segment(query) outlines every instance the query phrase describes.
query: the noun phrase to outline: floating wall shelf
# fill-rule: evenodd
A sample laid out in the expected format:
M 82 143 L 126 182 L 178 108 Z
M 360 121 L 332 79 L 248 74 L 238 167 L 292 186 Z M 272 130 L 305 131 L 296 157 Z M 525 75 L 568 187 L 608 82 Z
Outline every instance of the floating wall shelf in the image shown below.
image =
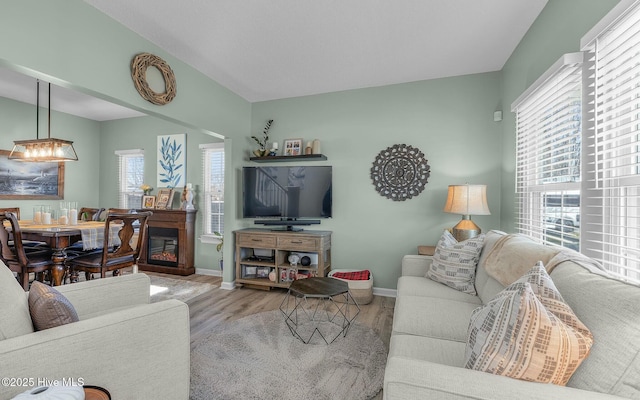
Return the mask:
M 322 161 L 327 160 L 327 156 L 320 154 L 312 154 L 308 155 L 283 156 L 252 157 L 248 160 L 261 163 L 268 162 L 276 162 L 299 161 Z

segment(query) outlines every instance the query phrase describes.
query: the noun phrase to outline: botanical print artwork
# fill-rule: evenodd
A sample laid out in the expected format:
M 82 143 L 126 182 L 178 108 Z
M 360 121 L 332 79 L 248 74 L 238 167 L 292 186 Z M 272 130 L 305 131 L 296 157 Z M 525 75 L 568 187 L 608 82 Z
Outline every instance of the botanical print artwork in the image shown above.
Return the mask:
M 173 188 L 184 186 L 185 181 L 186 161 L 186 134 L 176 134 L 172 135 L 164 135 L 158 136 L 158 157 L 157 184 L 158 188 L 164 187 Z

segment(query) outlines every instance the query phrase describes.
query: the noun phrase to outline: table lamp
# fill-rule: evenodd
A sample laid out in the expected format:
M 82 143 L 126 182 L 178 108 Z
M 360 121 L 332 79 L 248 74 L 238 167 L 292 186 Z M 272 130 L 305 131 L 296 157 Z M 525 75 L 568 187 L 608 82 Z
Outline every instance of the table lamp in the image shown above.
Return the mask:
M 462 219 L 457 225 L 453 227 L 453 236 L 459 241 L 463 241 L 477 236 L 481 233 L 481 229 L 471 220 L 470 215 L 490 215 L 486 195 L 486 185 L 472 185 L 467 184 L 463 185 L 450 185 L 448 188 L 448 195 L 444 209 L 445 213 L 462 214 Z

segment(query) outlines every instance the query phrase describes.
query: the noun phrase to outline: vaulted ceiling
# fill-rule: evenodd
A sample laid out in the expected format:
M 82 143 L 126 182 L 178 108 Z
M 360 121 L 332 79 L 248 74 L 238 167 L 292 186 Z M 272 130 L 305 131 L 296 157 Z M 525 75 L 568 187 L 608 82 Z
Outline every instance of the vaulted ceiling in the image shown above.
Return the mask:
M 249 101 L 253 102 L 398 83 L 500 70 L 524 35 L 546 4 L 547 0 L 243 0 L 85 0 L 85 1 Z
M 500 70 L 546 4 L 546 0 L 232 0 L 84 0 L 89 4 L 247 100 L 253 102 L 493 71 Z M 74 99 L 71 91 L 67 102 L 76 104 L 66 110 L 62 104 L 52 102 L 53 109 L 97 120 L 115 119 L 135 115 L 104 104 L 96 116 L 95 103 L 86 98 Z M 21 96 L 16 84 L 7 85 L 0 69 L 0 96 L 35 102 L 35 82 L 27 79 Z M 14 86 L 10 92 L 6 86 Z

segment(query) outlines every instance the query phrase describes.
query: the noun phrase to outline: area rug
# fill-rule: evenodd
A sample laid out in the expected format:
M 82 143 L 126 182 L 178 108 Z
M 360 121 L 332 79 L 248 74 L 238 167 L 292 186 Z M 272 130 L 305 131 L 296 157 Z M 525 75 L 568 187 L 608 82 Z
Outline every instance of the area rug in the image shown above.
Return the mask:
M 328 346 L 323 342 L 315 344 L 304 344 L 293 336 L 284 321 L 282 313 L 278 310 L 255 314 L 235 321 L 221 324 L 195 344 L 191 353 L 191 400 L 276 399 L 286 400 L 343 399 L 347 400 L 369 399 L 382 390 L 387 353 L 386 347 L 374 331 L 356 321 L 351 327 L 346 337 L 340 337 Z
M 186 302 L 210 290 L 214 290 L 217 286 L 207 283 L 195 282 L 191 281 L 168 278 L 151 275 L 149 275 L 151 282 L 150 290 L 151 302 L 157 302 L 169 299 L 177 299 L 181 301 Z

